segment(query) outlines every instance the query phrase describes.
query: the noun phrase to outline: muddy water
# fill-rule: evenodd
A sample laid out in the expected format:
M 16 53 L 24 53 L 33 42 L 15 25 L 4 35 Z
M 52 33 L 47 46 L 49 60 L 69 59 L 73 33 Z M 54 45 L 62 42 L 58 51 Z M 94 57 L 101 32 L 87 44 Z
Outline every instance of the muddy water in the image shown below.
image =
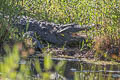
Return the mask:
M 73 59 L 57 58 L 52 58 L 53 62 L 56 64 L 61 61 L 65 61 L 67 62 L 62 70 L 64 70 L 64 73 L 62 77 L 63 77 L 65 78 L 61 80 L 74 80 L 75 78 L 76 75 L 77 77 L 77 79 L 80 80 L 120 80 L 120 65 L 108 65 L 110 64 L 104 65 L 97 65 L 93 63 L 87 63 L 83 61 L 77 59 Z M 43 61 L 43 59 L 39 59 L 40 63 L 42 67 L 42 69 L 44 69 L 43 64 L 44 59 Z M 24 63 L 24 61 L 21 62 Z M 53 71 L 55 71 L 54 68 Z

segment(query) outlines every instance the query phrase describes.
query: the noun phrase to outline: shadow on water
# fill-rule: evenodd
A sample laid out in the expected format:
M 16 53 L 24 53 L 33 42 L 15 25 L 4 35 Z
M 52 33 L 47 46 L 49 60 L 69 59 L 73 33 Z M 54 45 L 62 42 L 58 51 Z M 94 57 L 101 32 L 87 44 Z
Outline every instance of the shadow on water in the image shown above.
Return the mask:
M 53 62 L 56 64 L 61 61 L 64 60 L 62 61 L 66 61 L 68 62 L 64 65 L 66 66 L 64 72 L 64 74 L 63 74 L 66 79 L 65 80 L 74 80 L 77 75 L 77 79 L 75 80 L 120 80 L 120 67 L 119 63 L 118 65 L 107 65 L 109 64 L 105 65 L 98 65 L 90 63 L 87 63 L 83 61 L 76 59 L 72 59 L 56 58 L 52 58 Z M 42 65 L 44 65 L 44 61 L 43 59 L 39 59 L 40 63 L 42 69 L 44 70 L 44 66 Z M 24 64 L 24 61 L 20 62 L 23 64 Z M 34 68 L 34 67 L 32 64 L 32 68 Z M 53 68 L 52 71 L 55 71 Z M 63 80 L 65 79 L 61 79 Z M 35 62 L 35 59 L 34 60 Z

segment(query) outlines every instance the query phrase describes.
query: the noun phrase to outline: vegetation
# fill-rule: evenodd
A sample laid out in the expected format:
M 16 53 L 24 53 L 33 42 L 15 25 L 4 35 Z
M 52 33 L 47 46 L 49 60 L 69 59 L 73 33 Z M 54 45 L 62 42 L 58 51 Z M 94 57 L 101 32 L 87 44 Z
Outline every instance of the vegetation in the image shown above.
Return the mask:
M 20 59 L 26 60 L 25 59 L 24 55 L 23 55 L 20 57 L 18 49 L 20 49 L 20 46 L 18 46 L 22 43 L 16 43 L 11 51 L 10 47 L 7 44 L 5 47 L 6 51 L 8 55 L 2 60 L 4 61 L 0 63 L 0 79 L 3 80 L 9 79 L 12 80 L 35 80 L 33 79 L 38 80 L 43 80 L 56 79 L 60 79 L 61 77 L 56 78 L 57 74 L 55 75 L 56 74 L 51 71 L 50 70 L 54 67 L 56 72 L 60 74 L 63 74 L 63 70 L 64 72 L 63 68 L 65 65 L 65 61 L 62 61 L 57 64 L 53 64 L 52 60 L 51 59 L 51 55 L 48 53 L 46 53 L 46 55 L 44 59 L 44 70 L 41 69 L 41 65 L 39 61 L 39 59 L 31 59 L 29 60 L 25 63 L 20 62 Z M 36 75 L 34 74 L 37 73 Z M 61 70 L 62 68 L 62 72 Z
M 105 59 L 112 60 L 120 61 L 120 27 L 119 29 L 120 23 L 120 1 L 118 0 L 0 0 L 0 54 L 5 53 L 2 50 L 4 42 L 5 43 L 6 43 L 11 40 L 15 43 L 15 42 L 20 41 L 22 40 L 21 36 L 20 36 L 14 32 L 18 29 L 14 29 L 13 26 L 12 20 L 16 20 L 17 16 L 28 16 L 34 18 L 38 20 L 43 20 L 56 23 L 64 23 L 62 24 L 71 23 L 76 23 L 81 25 L 86 24 L 90 24 L 92 23 L 96 24 L 96 27 L 87 32 L 87 36 L 92 38 L 89 44 L 87 44 L 91 49 L 91 50 L 95 51 L 95 57 L 99 57 L 99 55 L 103 56 Z M 4 80 L 4 79 L 8 78 L 12 80 L 26 80 L 33 79 L 33 77 L 31 77 L 30 66 L 30 62 L 29 60 L 27 65 L 19 65 L 21 66 L 19 70 L 17 70 L 19 61 L 21 58 L 21 54 L 17 54 L 19 53 L 19 47 L 18 49 L 16 44 L 13 48 L 6 46 L 4 46 L 4 48 L 7 54 L 5 55 L 3 60 L 0 64 L 0 69 L 1 75 L 0 73 L 0 78 Z M 47 80 L 50 76 L 48 75 L 52 73 L 49 70 L 55 65 L 54 63 L 51 67 L 52 62 L 50 58 L 49 53 L 47 53 L 44 59 L 45 72 L 41 71 L 38 60 L 35 61 L 35 66 L 38 73 L 42 75 L 42 80 Z M 59 65 L 64 65 L 64 62 L 60 62 L 57 66 L 55 70 L 58 72 L 61 71 Z M 75 74 L 75 80 L 84 79 L 79 77 L 81 74 L 80 75 L 76 73 Z M 95 72 L 94 74 L 90 75 L 90 80 L 93 80 Z M 104 77 L 103 79 L 101 75 L 99 80 L 104 80 Z M 109 77 L 108 80 L 112 79 L 112 77 Z M 103 73 L 98 74 L 99 75 Z

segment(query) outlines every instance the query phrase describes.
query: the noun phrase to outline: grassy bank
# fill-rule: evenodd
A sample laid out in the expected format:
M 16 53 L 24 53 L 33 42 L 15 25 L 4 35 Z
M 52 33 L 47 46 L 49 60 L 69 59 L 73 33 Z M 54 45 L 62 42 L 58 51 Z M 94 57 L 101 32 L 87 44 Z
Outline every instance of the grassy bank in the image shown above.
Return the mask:
M 102 55 L 108 59 L 114 59 L 118 61 L 120 61 L 120 52 L 115 50 L 120 48 L 120 28 L 119 30 L 120 22 L 120 1 L 118 0 L 0 0 L 0 48 L 3 48 L 3 44 L 10 40 L 18 41 L 21 40 L 21 37 L 14 33 L 15 29 L 14 30 L 12 21 L 13 17 L 14 19 L 18 16 L 28 16 L 34 18 L 38 20 L 42 20 L 56 23 L 60 24 L 60 23 L 64 24 L 69 23 L 76 23 L 81 25 L 95 23 L 93 24 L 101 25 L 101 27 L 97 26 L 93 29 L 87 32 L 88 37 L 92 37 L 92 41 L 88 45 L 91 49 L 95 51 L 95 57 L 98 57 L 98 55 Z M 0 78 L 4 80 L 4 79 L 9 78 L 12 80 L 23 80 L 32 79 L 31 74 L 31 73 L 28 68 L 29 64 L 26 66 L 21 66 L 20 71 L 21 72 L 17 72 L 16 69 L 19 66 L 18 63 L 21 57 L 18 53 L 17 47 L 14 47 L 13 50 L 12 50 L 7 47 L 5 47 L 5 51 L 9 54 L 4 58 L 4 62 L 0 62 L 0 72 L 3 74 L 0 74 Z M 48 58 L 50 57 L 46 55 L 44 65 L 47 71 L 46 72 L 42 72 L 39 65 L 36 65 L 37 69 L 40 74 L 42 74 L 42 77 L 44 80 L 50 78 L 49 74 L 51 74 L 49 71 L 51 68 L 52 61 Z M 57 65 L 56 71 L 60 71 L 61 70 L 59 66 L 59 65 L 63 65 L 63 63 L 61 63 Z M 79 76 L 76 73 L 75 80 L 79 80 Z M 93 80 L 94 76 L 95 73 L 90 76 L 90 80 Z M 104 80 L 104 77 L 103 79 L 101 75 L 99 80 Z M 36 61 L 35 65 L 40 63 Z M 111 76 L 107 79 L 110 80 Z M 2 54 L 1 50 L 0 54 Z M 25 75 L 22 74 L 24 73 Z

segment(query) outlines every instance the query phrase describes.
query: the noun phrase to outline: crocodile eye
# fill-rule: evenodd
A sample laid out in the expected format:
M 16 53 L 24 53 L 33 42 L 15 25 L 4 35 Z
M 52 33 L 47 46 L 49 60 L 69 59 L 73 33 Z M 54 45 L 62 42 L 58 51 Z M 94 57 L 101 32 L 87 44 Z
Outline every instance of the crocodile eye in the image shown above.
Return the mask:
M 59 34 L 63 37 L 66 35 L 63 34 Z

